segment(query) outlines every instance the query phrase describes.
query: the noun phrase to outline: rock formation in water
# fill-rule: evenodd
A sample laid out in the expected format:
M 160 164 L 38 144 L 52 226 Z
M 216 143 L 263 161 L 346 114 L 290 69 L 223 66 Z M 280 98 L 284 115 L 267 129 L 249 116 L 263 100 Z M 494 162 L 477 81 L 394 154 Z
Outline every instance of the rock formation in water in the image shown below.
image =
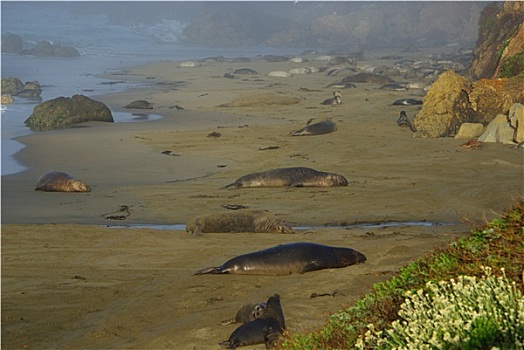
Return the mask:
M 64 128 L 71 126 L 75 124 L 90 121 L 114 122 L 112 114 L 108 107 L 102 103 L 91 99 L 83 95 L 75 95 L 71 98 L 67 97 L 60 97 L 43 102 L 35 107 L 32 114 L 24 123 L 34 131 L 50 130 Z

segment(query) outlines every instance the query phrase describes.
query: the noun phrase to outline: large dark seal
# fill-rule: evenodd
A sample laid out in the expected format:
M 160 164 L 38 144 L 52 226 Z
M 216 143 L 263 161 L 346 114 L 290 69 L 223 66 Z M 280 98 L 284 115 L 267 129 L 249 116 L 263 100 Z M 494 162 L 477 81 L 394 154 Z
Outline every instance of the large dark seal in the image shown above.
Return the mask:
M 318 171 L 307 167 L 293 167 L 289 168 L 279 168 L 261 172 L 246 175 L 241 177 L 234 182 L 224 187 L 225 189 L 232 187 L 238 188 L 247 187 L 327 187 L 348 186 L 348 181 L 344 176 L 337 174 Z
M 363 254 L 351 248 L 339 247 L 333 247 L 315 243 L 301 242 L 280 245 L 263 250 L 238 256 L 229 260 L 220 266 L 202 269 L 194 273 L 194 275 L 211 274 L 236 274 L 259 275 L 288 275 L 294 273 L 303 273 L 318 270 L 332 268 L 341 268 L 364 262 L 368 259 Z
M 335 97 L 324 100 L 321 104 L 326 105 L 336 105 L 341 104 L 341 94 L 339 91 L 336 91 L 332 92 L 334 96 Z
M 231 335 L 228 340 L 218 344 L 229 349 L 235 349 L 240 346 L 245 346 L 249 345 L 265 343 L 266 348 L 273 346 L 278 339 L 279 335 L 284 333 L 286 328 L 284 316 L 280 302 L 280 298 L 278 294 L 275 294 L 268 299 L 266 311 L 261 317 L 246 323 L 238 327 Z
M 283 220 L 277 218 L 268 211 L 247 209 L 247 210 L 220 212 L 202 215 L 190 220 L 186 225 L 186 231 L 191 234 L 196 235 L 212 232 L 218 233 L 241 232 L 268 233 L 294 233 L 293 228 Z
M 35 190 L 39 190 L 51 192 L 90 192 L 90 187 L 85 183 L 77 179 L 75 179 L 66 173 L 57 171 L 52 171 L 46 173 L 39 178 L 37 182 Z
M 330 119 L 328 119 L 312 124 L 307 123 L 307 126 L 299 130 L 290 133 L 291 136 L 302 136 L 319 135 L 331 133 L 337 130 L 336 124 Z

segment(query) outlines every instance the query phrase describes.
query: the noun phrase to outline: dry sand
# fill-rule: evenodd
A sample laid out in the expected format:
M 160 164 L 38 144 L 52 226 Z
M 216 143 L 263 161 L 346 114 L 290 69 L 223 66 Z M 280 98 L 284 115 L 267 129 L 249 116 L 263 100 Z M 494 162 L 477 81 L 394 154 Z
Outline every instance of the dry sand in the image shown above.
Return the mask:
M 275 292 L 280 294 L 289 331 L 293 333 L 322 325 L 331 312 L 350 304 L 409 262 L 471 229 L 474 225 L 497 215 L 523 195 L 523 153 L 506 145 L 490 143 L 472 151 L 459 146 L 467 140 L 413 138 L 410 130 L 395 125 L 401 108 L 390 104 L 398 98 L 419 97 L 417 91 L 395 92 L 379 90 L 376 84 L 359 84 L 357 89 L 342 90 L 342 105 L 331 107 L 319 103 L 332 95 L 325 85 L 343 79 L 319 73 L 282 78 L 266 77 L 268 72 L 306 66 L 322 66 L 320 60 L 303 64 L 254 61 L 249 63 L 207 62 L 196 68 L 179 68 L 174 61 L 138 67 L 111 77 L 117 80 L 135 80 L 147 82 L 148 87 L 96 98 L 116 110 L 136 99 L 145 99 L 155 104 L 152 112 L 166 117 L 160 120 L 138 123 L 89 123 L 72 129 L 39 133 L 18 139 L 27 146 L 16 158 L 30 170 L 2 177 L 2 348 L 54 349 L 133 348 L 219 349 L 218 342 L 226 340 L 237 325 L 219 326 L 218 322 L 232 317 L 243 304 L 264 301 Z M 194 271 L 209 266 L 218 265 L 235 256 L 287 242 L 308 241 L 355 248 L 369 257 L 365 264 L 298 275 L 272 277 L 221 275 L 191 276 Z M 108 225 L 155 224 L 184 224 L 194 216 L 222 210 L 224 204 L 237 204 L 267 210 L 297 226 L 312 226 L 293 235 L 261 234 L 206 234 L 202 237 L 189 237 L 184 231 L 104 227 Z M 287 166 L 304 166 L 345 175 L 350 186 L 338 188 L 219 189 L 245 174 Z M 91 193 L 46 193 L 33 190 L 38 177 L 47 170 L 63 170 L 91 185 Z M 216 107 L 235 99 L 265 93 L 300 98 L 300 103 L 286 106 Z M 332 117 L 339 129 L 333 134 L 310 137 L 292 137 L 287 134 L 304 126 L 312 118 Z M 381 221 L 424 221 L 448 224 L 423 227 L 402 225 L 391 228 L 332 228 L 319 226 Z M 226 79 L 223 74 L 238 68 L 253 68 L 261 74 Z M 105 215 L 118 214 L 120 206 L 128 206 L 132 215 L 121 221 L 105 219 Z M 342 292 L 334 297 L 309 298 L 312 293 L 331 293 L 337 289 Z M 413 117 L 418 107 L 403 107 Z M 215 131 L 220 137 L 207 137 Z

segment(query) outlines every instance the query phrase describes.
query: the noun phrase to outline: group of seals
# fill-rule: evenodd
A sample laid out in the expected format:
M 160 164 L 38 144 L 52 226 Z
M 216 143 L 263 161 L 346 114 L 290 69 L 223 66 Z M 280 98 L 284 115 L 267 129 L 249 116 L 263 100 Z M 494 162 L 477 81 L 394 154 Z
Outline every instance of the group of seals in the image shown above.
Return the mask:
M 275 218 L 274 215 L 267 211 L 247 209 L 243 210 L 213 213 L 199 216 L 189 221 L 186 226 L 186 231 L 193 235 L 200 235 L 211 232 L 219 233 L 238 232 L 271 233 L 294 233 L 293 228 L 283 220 Z
M 231 349 L 235 349 L 240 346 L 245 346 L 249 345 L 265 343 L 267 348 L 273 346 L 278 339 L 279 335 L 283 334 L 286 328 L 284 316 L 280 301 L 280 296 L 275 294 L 268 299 L 266 309 L 264 313 L 260 317 L 241 325 L 230 335 L 229 339 L 218 344 L 226 348 Z
M 303 167 L 292 167 L 288 168 L 279 168 L 266 171 L 249 174 L 241 177 L 234 182 L 223 187 L 223 189 L 231 188 L 258 187 L 328 187 L 347 186 L 348 182 L 346 178 L 340 174 L 323 172 L 311 168 Z
M 330 119 L 326 119 L 324 120 L 310 125 L 311 120 L 308 122 L 306 127 L 290 133 L 289 135 L 294 136 L 308 136 L 326 134 L 331 133 L 337 130 L 336 124 Z
M 341 268 L 356 264 L 365 262 L 367 259 L 365 255 L 351 248 L 339 247 L 333 247 L 316 243 L 302 242 L 298 242 L 279 245 L 263 250 L 238 256 L 227 261 L 220 266 L 204 268 L 194 273 L 194 275 L 213 274 L 233 274 L 256 275 L 287 275 L 295 273 L 303 273 L 318 270 L 332 268 Z
M 56 171 L 51 171 L 42 175 L 38 180 L 36 185 L 35 190 L 38 190 L 50 192 L 90 192 L 90 188 L 87 184 L 80 180 L 74 178 L 68 174 L 64 172 Z

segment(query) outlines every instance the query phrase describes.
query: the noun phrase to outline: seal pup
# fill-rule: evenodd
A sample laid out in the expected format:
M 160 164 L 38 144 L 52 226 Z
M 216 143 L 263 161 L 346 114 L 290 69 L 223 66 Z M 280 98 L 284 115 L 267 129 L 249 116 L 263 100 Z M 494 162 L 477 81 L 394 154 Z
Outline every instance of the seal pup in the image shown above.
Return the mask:
M 220 325 L 225 325 L 237 323 L 243 324 L 252 321 L 261 317 L 265 312 L 267 308 L 267 302 L 262 302 L 257 304 L 247 304 L 241 307 L 237 312 L 235 318 L 230 319 L 219 322 Z
M 264 343 L 267 349 L 268 348 L 274 345 L 280 335 L 283 334 L 286 328 L 284 316 L 280 301 L 280 296 L 275 294 L 267 300 L 267 307 L 264 313 L 261 317 L 246 323 L 240 326 L 230 335 L 229 339 L 218 344 L 225 348 L 230 349 L 236 349 L 237 347 Z
M 327 119 L 313 124 L 307 123 L 307 126 L 299 130 L 290 133 L 289 135 L 294 136 L 317 135 L 332 133 L 338 129 L 336 125 L 331 119 Z
M 244 209 L 235 211 L 220 212 L 202 215 L 190 220 L 186 226 L 186 231 L 192 235 L 200 235 L 211 232 L 219 233 L 242 232 L 267 233 L 295 233 L 292 227 L 283 220 L 277 219 L 274 215 L 267 211 L 259 210 Z
M 340 174 L 323 172 L 311 168 L 303 167 L 291 167 L 289 168 L 279 168 L 266 171 L 249 174 L 241 177 L 231 184 L 222 187 L 221 189 L 251 187 L 330 187 L 347 186 L 348 182 L 346 178 Z
M 47 191 L 48 192 L 90 192 L 90 187 L 85 183 L 80 180 L 74 178 L 68 174 L 64 172 L 56 171 L 51 171 L 42 175 L 38 180 L 36 185 L 35 190 Z
M 352 265 L 365 262 L 367 259 L 365 255 L 351 248 L 339 247 L 333 247 L 316 243 L 302 242 L 298 242 L 279 245 L 263 250 L 238 256 L 227 261 L 220 266 L 203 268 L 192 275 L 215 274 L 273 275 L 287 275 L 295 273 L 302 273 L 324 269 L 335 268 L 343 268 Z
M 341 95 L 340 91 L 334 91 L 333 94 L 334 96 L 335 97 L 324 100 L 321 104 L 326 105 L 336 105 L 341 104 Z
M 416 132 L 416 129 L 412 121 L 407 115 L 405 111 L 400 111 L 400 114 L 398 119 L 397 120 L 397 125 L 400 127 L 407 126 L 412 132 Z

